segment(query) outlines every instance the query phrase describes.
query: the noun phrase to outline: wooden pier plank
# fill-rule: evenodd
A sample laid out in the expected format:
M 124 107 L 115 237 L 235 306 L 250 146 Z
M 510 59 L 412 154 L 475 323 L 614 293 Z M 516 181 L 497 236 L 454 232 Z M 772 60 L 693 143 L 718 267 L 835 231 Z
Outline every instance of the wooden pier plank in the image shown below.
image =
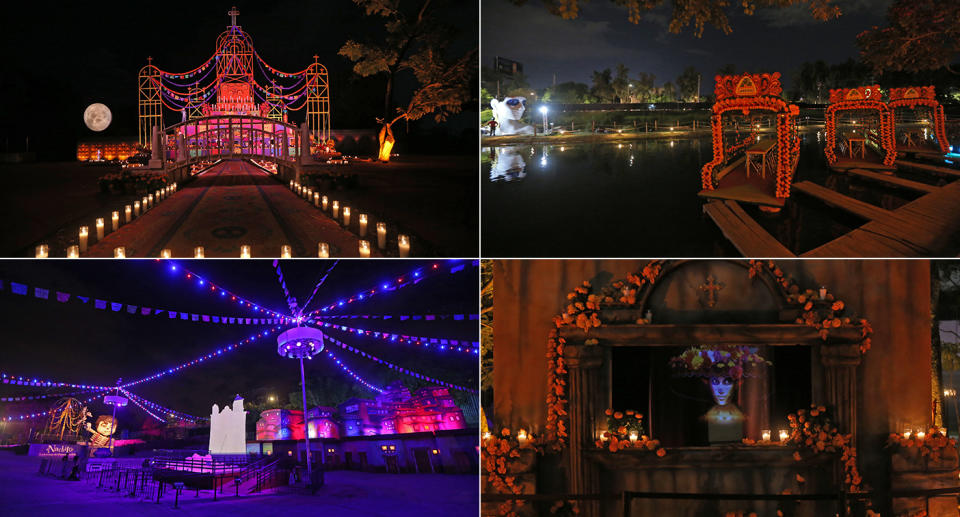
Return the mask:
M 895 162 L 898 167 L 902 167 L 929 172 L 935 172 L 937 173 L 955 177 L 960 177 L 960 170 L 950 168 L 903 160 L 898 160 Z
M 929 193 L 936 191 L 939 187 L 932 185 L 904 179 L 886 174 L 882 174 L 867 170 L 866 169 L 847 169 L 847 174 L 890 185 L 920 192 Z
M 815 198 L 828 205 L 844 210 L 868 221 L 880 220 L 891 221 L 896 218 L 891 211 L 870 204 L 839 193 L 826 187 L 807 181 L 803 181 L 793 184 L 793 190 L 801 192 Z
M 795 255 L 764 229 L 740 207 L 736 201 L 728 201 L 714 200 L 705 204 L 703 210 L 717 225 L 730 242 L 746 257 L 795 257 Z
M 898 218 L 893 220 L 874 220 L 828 243 L 802 254 L 803 257 L 908 257 L 925 256 L 930 257 L 952 255 L 960 252 L 960 182 L 953 182 L 892 212 Z

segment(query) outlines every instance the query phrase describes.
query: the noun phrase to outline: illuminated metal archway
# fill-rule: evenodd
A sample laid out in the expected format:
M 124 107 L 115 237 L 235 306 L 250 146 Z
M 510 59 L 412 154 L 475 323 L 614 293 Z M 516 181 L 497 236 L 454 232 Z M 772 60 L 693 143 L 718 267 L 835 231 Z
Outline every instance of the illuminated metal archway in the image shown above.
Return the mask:
M 243 116 L 269 119 L 281 123 L 287 123 L 288 112 L 306 109 L 306 119 L 312 143 L 318 144 L 331 138 L 329 83 L 327 70 L 319 61 L 319 55 L 314 55 L 314 62 L 299 72 L 283 72 L 269 65 L 256 51 L 251 38 L 235 21 L 239 11 L 234 7 L 228 13 L 231 17 L 231 25 L 218 36 L 215 52 L 201 65 L 187 72 L 167 72 L 153 65 L 152 58 L 148 58 L 148 65 L 141 69 L 138 79 L 139 97 L 139 143 L 147 148 L 151 146 L 151 133 L 154 126 L 163 128 L 163 107 L 180 114 L 180 120 L 187 121 L 215 117 Z M 165 129 L 168 134 L 174 127 Z
M 235 158 L 248 158 L 292 162 L 297 160 L 301 151 L 300 132 L 296 126 L 292 124 L 263 117 L 247 115 L 217 115 L 190 120 L 171 126 L 165 130 L 165 158 L 172 162 L 187 162 Z

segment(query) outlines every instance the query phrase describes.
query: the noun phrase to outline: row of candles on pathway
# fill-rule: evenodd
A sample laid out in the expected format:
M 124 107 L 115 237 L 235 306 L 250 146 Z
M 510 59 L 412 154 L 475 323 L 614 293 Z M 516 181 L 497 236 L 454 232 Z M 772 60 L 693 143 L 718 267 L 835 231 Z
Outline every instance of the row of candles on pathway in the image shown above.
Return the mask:
M 139 217 L 177 191 L 177 183 L 175 182 L 170 185 L 163 187 L 133 203 L 125 205 L 121 224 L 121 213 L 118 209 L 111 213 L 111 232 L 116 232 L 122 224 L 130 224 L 134 218 Z M 90 230 L 88 226 L 79 226 L 78 245 L 72 245 L 67 248 L 67 258 L 78 258 L 81 253 L 87 252 L 90 235 Z M 100 217 L 95 219 L 96 242 L 104 240 L 106 232 L 105 218 Z M 36 247 L 35 258 L 49 258 L 49 245 L 41 244 Z M 114 258 L 125 258 L 125 247 L 119 247 L 114 250 Z
M 302 185 L 294 180 L 290 180 L 289 188 L 300 197 L 317 208 L 332 214 L 332 218 L 349 230 L 352 216 L 350 207 L 343 205 L 337 200 L 332 200 L 308 187 Z M 363 239 L 368 234 L 368 215 L 364 213 L 358 213 L 358 235 L 362 238 L 358 242 L 360 257 L 370 257 L 370 241 Z M 387 225 L 385 222 L 376 222 L 377 245 L 380 250 L 386 250 Z M 411 244 L 409 236 L 404 234 L 398 234 L 398 252 L 400 257 L 409 257 Z M 320 243 L 319 258 L 329 258 L 329 247 L 324 243 Z

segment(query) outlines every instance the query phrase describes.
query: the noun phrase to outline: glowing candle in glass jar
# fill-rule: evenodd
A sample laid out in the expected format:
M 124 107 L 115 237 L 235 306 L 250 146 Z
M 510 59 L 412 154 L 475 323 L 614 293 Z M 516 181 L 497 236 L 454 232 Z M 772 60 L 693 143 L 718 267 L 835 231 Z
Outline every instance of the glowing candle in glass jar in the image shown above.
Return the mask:
M 490 432 L 488 431 L 483 433 L 483 441 L 486 441 L 492 436 Z
M 351 211 L 349 206 L 344 206 L 342 211 L 343 213 L 343 224 L 345 227 L 349 227 L 350 223 L 350 221 Z
M 241 245 L 240 250 L 240 258 L 251 258 L 251 247 L 248 245 Z
M 79 258 L 79 246 L 75 245 L 72 245 L 67 248 L 67 258 Z
M 35 258 L 49 258 L 49 246 L 46 244 L 42 244 L 37 246 L 36 245 L 35 254 Z
M 819 289 L 819 296 L 821 300 L 826 299 L 827 293 L 827 288 L 823 286 L 822 285 Z
M 319 258 L 329 258 L 329 245 L 323 241 L 318 244 L 318 254 Z
M 332 214 L 334 219 L 338 219 L 339 217 L 339 210 L 340 206 L 338 201 L 334 200 L 332 203 Z
M 903 434 L 904 438 L 909 439 L 912 433 L 912 430 L 910 429 L 905 429 L 904 433 Z
M 158 203 L 162 198 L 162 192 L 161 190 L 157 190 L 155 193 L 155 198 Z
M 287 245 L 283 245 L 281 249 L 281 258 L 291 258 L 291 246 Z
M 147 196 L 144 196 L 141 201 L 142 207 L 142 211 L 145 213 L 149 208 L 149 201 Z
M 916 433 L 916 437 L 917 439 L 922 441 L 923 440 L 925 436 L 925 432 L 923 431 L 917 431 Z
M 636 442 L 638 439 L 638 435 L 637 431 L 631 431 L 629 435 L 629 438 L 631 442 Z
M 398 248 L 400 257 L 408 257 L 410 252 L 410 240 L 408 236 L 403 234 L 398 234 Z
M 289 185 L 291 190 L 295 189 L 294 188 L 295 183 L 294 180 L 290 180 Z
M 314 206 L 318 208 L 320 207 L 320 194 L 315 192 L 313 196 Z
M 780 442 L 785 442 L 788 440 L 789 436 L 788 432 L 785 430 L 781 429 L 780 431 L 779 429 L 779 436 Z
M 328 205 L 329 201 L 327 195 L 326 197 L 325 195 L 321 197 L 321 205 L 323 210 L 325 211 L 328 209 Z
M 527 440 L 528 436 L 526 430 L 522 429 L 520 429 L 517 434 L 517 438 L 521 445 Z
M 138 199 L 138 201 L 135 201 L 133 206 L 134 208 L 134 217 L 138 217 L 140 216 L 141 208 L 141 203 Z
M 121 259 L 125 258 L 125 247 L 120 246 L 122 247 L 118 247 L 114 248 L 114 258 L 118 258 Z
M 382 250 L 386 248 L 386 240 L 387 226 L 385 222 L 378 222 L 376 226 L 377 230 L 378 248 Z
M 762 430 L 761 433 L 761 440 L 767 442 L 771 441 L 771 431 L 769 430 Z
M 104 218 L 97 218 L 95 222 L 96 229 L 97 235 L 98 242 L 104 238 Z
M 89 230 L 87 226 L 81 226 L 79 230 L 79 251 L 84 253 L 87 251 L 88 239 Z
M 149 194 L 148 197 L 148 202 L 149 206 L 153 207 L 155 204 L 155 200 L 153 194 Z
M 359 252 L 361 257 L 366 258 L 370 258 L 370 245 L 369 241 L 365 240 L 359 240 Z
M 172 257 L 172 251 L 169 249 L 167 249 L 166 248 L 161 250 L 161 258 L 163 258 L 168 259 Z
M 359 235 L 365 238 L 367 229 L 368 219 L 367 215 L 362 212 L 359 216 Z
M 131 222 L 132 218 L 132 209 L 131 205 L 125 205 L 124 211 L 125 215 L 124 222 L 125 220 L 125 224 L 129 224 Z
M 118 230 L 120 222 L 120 218 L 119 211 L 113 211 L 111 216 L 112 224 L 112 231 L 115 232 Z
M 194 250 L 194 258 L 204 258 L 205 255 L 203 246 L 196 246 Z

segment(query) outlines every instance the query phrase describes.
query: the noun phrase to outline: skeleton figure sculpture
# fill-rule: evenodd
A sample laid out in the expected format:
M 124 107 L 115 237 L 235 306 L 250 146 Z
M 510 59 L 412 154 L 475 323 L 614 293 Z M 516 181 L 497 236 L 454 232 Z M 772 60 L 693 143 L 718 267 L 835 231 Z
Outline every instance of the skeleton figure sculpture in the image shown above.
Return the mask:
M 533 135 L 533 126 L 524 124 L 521 119 L 525 111 L 526 102 L 524 97 L 508 97 L 501 101 L 494 99 L 491 100 L 491 104 L 498 126 L 496 130 L 496 135 Z
M 96 421 L 96 428 L 92 427 L 88 421 L 86 424 L 86 430 L 91 433 L 90 444 L 90 448 L 103 448 L 109 446 L 109 437 L 114 433 L 116 424 L 112 416 L 108 415 L 100 415 Z

